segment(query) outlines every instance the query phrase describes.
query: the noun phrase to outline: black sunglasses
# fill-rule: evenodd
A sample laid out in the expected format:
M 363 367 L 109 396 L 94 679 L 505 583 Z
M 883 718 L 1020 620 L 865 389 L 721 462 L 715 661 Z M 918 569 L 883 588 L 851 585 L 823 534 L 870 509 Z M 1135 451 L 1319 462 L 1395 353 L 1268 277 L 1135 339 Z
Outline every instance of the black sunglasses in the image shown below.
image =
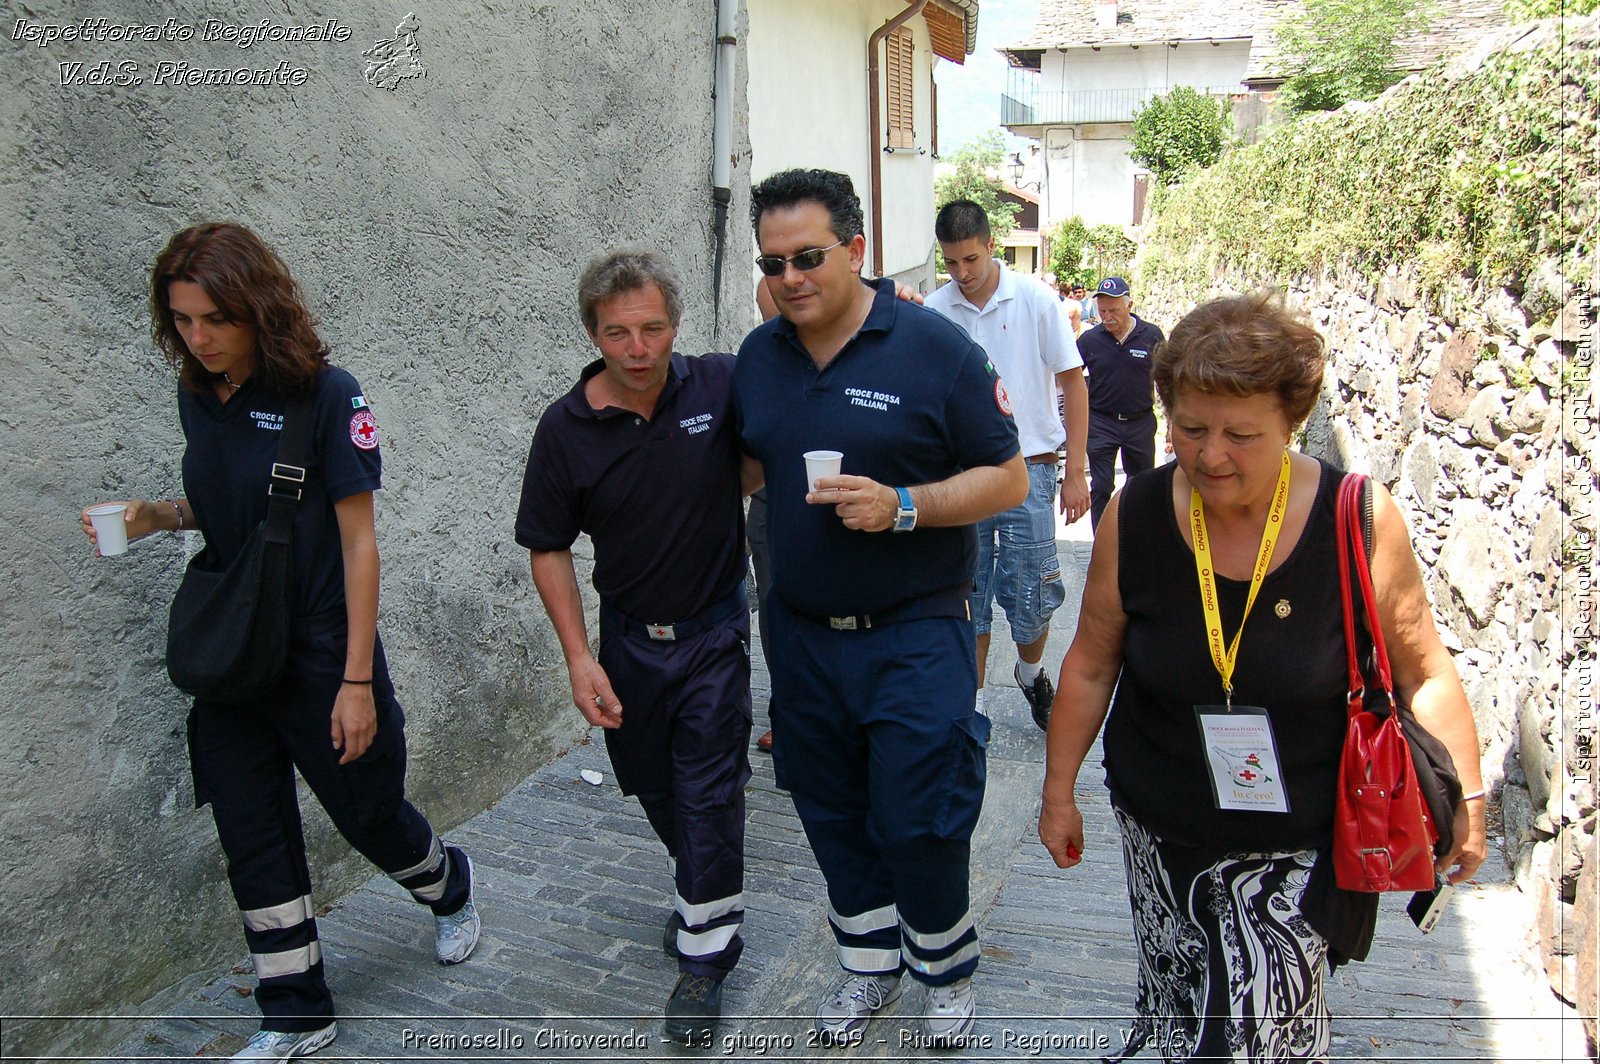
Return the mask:
M 792 263 L 799 271 L 808 272 L 817 268 L 824 262 L 827 252 L 846 243 L 844 239 L 824 248 L 807 249 L 787 258 L 768 255 L 758 256 L 755 261 L 760 272 L 767 277 L 777 277 L 783 274 L 788 264 Z

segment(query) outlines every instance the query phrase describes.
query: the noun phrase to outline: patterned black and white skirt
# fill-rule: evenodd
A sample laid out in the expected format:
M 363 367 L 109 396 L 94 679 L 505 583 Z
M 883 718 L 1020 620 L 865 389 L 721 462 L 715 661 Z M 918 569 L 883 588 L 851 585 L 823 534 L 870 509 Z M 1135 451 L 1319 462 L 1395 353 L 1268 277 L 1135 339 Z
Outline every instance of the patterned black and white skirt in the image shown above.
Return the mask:
M 1128 1046 L 1105 1061 L 1117 1062 L 1149 1045 L 1167 1062 L 1225 1061 L 1254 1064 L 1284 1061 L 1326 1061 L 1330 1041 L 1330 1019 L 1323 988 L 1327 941 L 1307 924 L 1299 907 L 1316 855 L 1314 850 L 1274 853 L 1227 853 L 1173 844 L 1158 839 L 1122 810 L 1114 810 L 1121 832 L 1139 962 L 1136 1013 Z

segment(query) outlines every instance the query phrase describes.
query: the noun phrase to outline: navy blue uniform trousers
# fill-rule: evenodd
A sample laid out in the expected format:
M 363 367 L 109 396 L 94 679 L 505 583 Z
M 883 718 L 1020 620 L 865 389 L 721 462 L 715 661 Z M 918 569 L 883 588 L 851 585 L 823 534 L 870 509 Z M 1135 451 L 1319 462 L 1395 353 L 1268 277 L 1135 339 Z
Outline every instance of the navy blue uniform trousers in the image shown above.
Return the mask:
M 599 661 L 623 707 L 623 726 L 604 732 L 613 769 L 622 793 L 635 795 L 675 864 L 674 924 L 680 971 L 721 978 L 734 968 L 742 952 L 745 785 L 750 777 L 748 748 L 752 719 L 750 695 L 749 618 L 742 583 L 737 594 L 707 613 L 717 615 L 708 629 L 683 639 L 658 640 L 632 629 L 613 609 L 601 608 Z
M 1120 450 L 1122 468 L 1127 477 L 1152 468 L 1154 464 L 1156 420 L 1154 413 L 1128 420 L 1120 420 L 1113 416 L 1090 411 L 1087 446 L 1091 493 L 1091 526 L 1096 528 L 1114 490 L 1114 464 Z
M 974 709 L 977 684 L 973 625 L 964 618 L 926 618 L 864 630 L 837 630 L 793 612 L 775 592 L 767 600 L 775 645 L 783 649 L 771 659 L 774 700 L 783 709 L 773 717 L 775 770 L 779 785 L 789 790 L 828 887 L 831 923 L 843 968 L 861 974 L 896 974 L 908 968 L 917 980 L 938 987 L 972 975 L 980 953 L 969 900 L 970 840 L 982 807 L 989 720 Z
M 196 700 L 189 716 L 189 745 L 197 807 L 210 803 L 259 984 L 255 996 L 268 1030 L 303 1031 L 322 1027 L 333 1017 L 333 1000 L 325 981 L 294 774 L 297 768 L 336 827 L 356 850 L 439 915 L 454 912 L 467 902 L 470 884 L 465 864 L 446 851 L 428 821 L 404 797 L 406 758 L 403 714 L 390 681 L 381 642 L 375 647 L 373 676 L 378 728 L 373 744 L 361 757 L 343 766 L 330 738 L 330 714 L 345 671 L 345 626 L 342 614 L 336 622 L 303 624 L 291 650 L 290 671 L 269 696 L 249 704 L 226 704 Z

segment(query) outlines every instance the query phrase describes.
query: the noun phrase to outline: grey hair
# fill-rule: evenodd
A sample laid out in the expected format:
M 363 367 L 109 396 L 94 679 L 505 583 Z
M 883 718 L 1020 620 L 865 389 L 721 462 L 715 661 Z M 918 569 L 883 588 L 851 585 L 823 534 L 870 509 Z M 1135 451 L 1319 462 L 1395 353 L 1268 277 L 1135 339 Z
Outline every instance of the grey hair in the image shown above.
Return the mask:
M 586 267 L 579 281 L 578 297 L 582 321 L 591 333 L 598 327 L 597 308 L 600 302 L 623 293 L 656 286 L 662 294 L 671 325 L 677 329 L 682 317 L 682 291 L 679 277 L 666 258 L 656 251 L 645 249 L 624 249 L 605 254 L 592 260 Z

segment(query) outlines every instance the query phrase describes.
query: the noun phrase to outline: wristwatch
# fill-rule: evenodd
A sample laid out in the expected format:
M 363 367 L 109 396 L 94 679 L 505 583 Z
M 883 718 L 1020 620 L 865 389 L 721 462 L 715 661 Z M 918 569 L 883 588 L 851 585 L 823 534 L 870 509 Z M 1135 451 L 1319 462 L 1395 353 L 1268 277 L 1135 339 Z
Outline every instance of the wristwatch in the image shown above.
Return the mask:
M 904 487 L 895 487 L 899 503 L 891 529 L 896 533 L 909 532 L 915 528 L 918 512 L 908 488 Z

